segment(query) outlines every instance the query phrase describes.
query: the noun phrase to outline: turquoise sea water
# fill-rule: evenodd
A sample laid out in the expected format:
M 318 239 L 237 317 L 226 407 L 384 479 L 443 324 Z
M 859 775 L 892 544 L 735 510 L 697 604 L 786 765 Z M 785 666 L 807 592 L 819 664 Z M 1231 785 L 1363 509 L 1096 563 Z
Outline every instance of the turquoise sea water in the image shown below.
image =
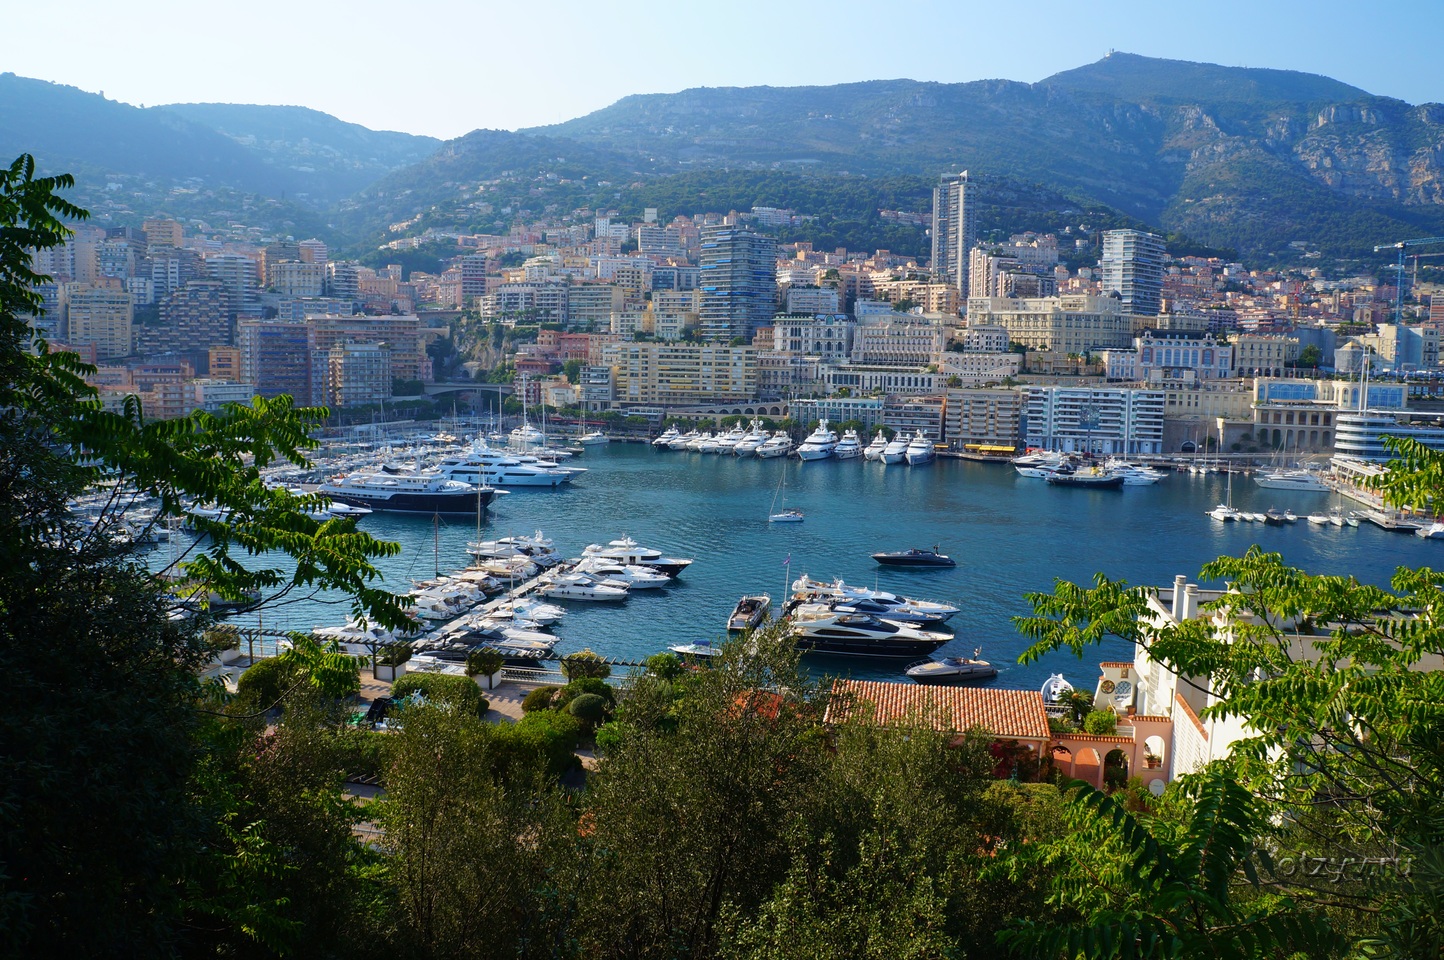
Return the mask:
M 963 609 L 949 623 L 957 638 L 939 653 L 971 653 L 976 646 L 1001 670 L 995 685 L 1036 689 L 1054 671 L 1090 687 L 1099 660 L 1130 659 L 1132 651 L 1122 644 L 1103 645 L 1083 662 L 1061 653 L 1024 668 L 1015 661 L 1026 645 L 1009 618 L 1029 612 L 1024 593 L 1051 590 L 1055 578 L 1086 583 L 1098 572 L 1133 583 L 1170 585 L 1179 572 L 1196 581 L 1200 565 L 1222 554 L 1240 554 L 1255 542 L 1312 573 L 1347 574 L 1384 585 L 1395 567 L 1438 564 L 1444 545 L 1362 524 L 1357 528 L 1308 525 L 1303 516 L 1330 507 L 1332 495 L 1262 490 L 1246 477 L 1233 478 L 1233 504 L 1244 510 L 1290 507 L 1301 519 L 1284 527 L 1212 521 L 1203 512 L 1225 498 L 1225 477 L 1175 474 L 1154 486 L 1095 491 L 1052 487 L 1001 465 L 944 460 L 919 468 L 850 461 L 761 460 L 653 450 L 641 445 L 616 443 L 592 449 L 574 462 L 589 469 L 569 489 L 516 491 L 495 501 L 482 529 L 485 538 L 542 530 L 565 556 L 577 556 L 584 546 L 629 534 L 641 544 L 696 561 L 673 587 L 637 592 L 623 604 L 568 603 L 569 614 L 556 628 L 560 653 L 589 648 L 602 654 L 638 660 L 673 643 L 721 638 L 726 618 L 740 594 L 764 591 L 779 599 L 789 578 L 805 573 L 953 603 Z M 412 579 L 461 568 L 476 527 L 454 517 L 434 532 L 430 517 L 375 514 L 363 520 L 364 530 L 404 545 L 400 555 L 381 562 L 389 586 L 404 592 Z M 308 628 L 347 620 L 345 604 L 309 600 L 266 611 L 264 627 Z M 880 568 L 869 556 L 873 551 L 936 546 L 959 561 L 955 569 L 919 571 Z M 812 669 L 877 679 L 900 678 L 901 665 L 814 657 Z M 766 522 L 783 470 L 787 471 L 786 504 L 806 512 L 801 525 Z

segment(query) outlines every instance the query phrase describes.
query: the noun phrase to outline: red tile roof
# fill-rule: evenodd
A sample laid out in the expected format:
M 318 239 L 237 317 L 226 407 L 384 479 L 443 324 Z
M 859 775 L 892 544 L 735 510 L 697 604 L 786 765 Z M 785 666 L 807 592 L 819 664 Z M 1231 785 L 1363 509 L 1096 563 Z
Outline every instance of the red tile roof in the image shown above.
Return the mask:
M 857 719 L 884 725 L 894 725 L 910 722 L 931 726 L 935 729 L 961 733 L 980 727 L 1000 738 L 1047 740 L 1050 735 L 1047 716 L 1042 697 L 1038 691 L 961 687 L 940 687 L 875 681 L 837 680 L 834 684 L 826 722 L 836 722 Z

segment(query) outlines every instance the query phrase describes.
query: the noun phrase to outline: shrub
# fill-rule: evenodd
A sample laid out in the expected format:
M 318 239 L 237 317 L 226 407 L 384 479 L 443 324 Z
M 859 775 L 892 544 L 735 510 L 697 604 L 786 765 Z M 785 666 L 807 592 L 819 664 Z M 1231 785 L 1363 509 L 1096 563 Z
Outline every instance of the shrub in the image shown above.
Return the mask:
M 389 748 L 394 741 L 384 732 L 365 730 L 347 730 L 338 738 L 336 742 L 337 763 L 347 777 L 382 778 L 389 763 Z
M 602 754 L 606 754 L 621 747 L 631 729 L 630 725 L 623 721 L 609 720 L 596 729 L 594 736 L 594 740 L 597 751 Z
M 685 669 L 685 665 L 678 655 L 669 652 L 652 655 L 645 660 L 645 666 L 648 673 L 663 680 L 671 680 L 681 675 Z
M 523 714 L 527 714 L 537 711 L 549 710 L 557 693 L 560 691 L 560 687 L 547 685 L 538 687 L 527 694 L 522 703 Z
M 615 691 L 606 681 L 595 677 L 582 677 L 571 681 L 557 693 L 551 704 L 553 710 L 566 710 L 575 699 L 585 694 L 597 695 L 605 700 L 609 710 L 615 703 Z
M 268 709 L 277 705 L 283 695 L 295 682 L 295 669 L 283 659 L 273 657 L 261 660 L 243 672 L 238 681 L 238 695 L 242 700 L 258 709 Z
M 560 777 L 577 764 L 575 751 L 581 731 L 581 724 L 576 718 L 565 713 L 549 710 L 541 710 L 526 714 L 518 724 L 497 728 L 504 731 L 514 760 L 541 760 L 551 775 Z
M 583 693 L 572 700 L 568 708 L 569 713 L 584 724 L 584 729 L 589 730 L 593 729 L 605 719 L 609 710 L 607 701 L 602 697 L 593 693 Z
M 610 676 L 611 668 L 599 655 L 588 649 L 562 657 L 560 663 L 561 671 L 569 680 L 585 677 L 591 677 L 604 679 Z
M 449 704 L 478 716 L 483 716 L 489 707 L 476 684 L 471 678 L 442 674 L 411 673 L 404 676 L 393 685 L 392 697 L 399 700 L 419 691 L 426 700 Z
M 489 676 L 493 675 L 501 669 L 504 663 L 504 655 L 493 649 L 482 648 L 470 652 L 466 659 L 466 671 L 468 676 L 474 676 L 478 675 Z
M 1117 725 L 1117 717 L 1113 712 L 1105 710 L 1093 710 L 1084 719 L 1083 726 L 1087 733 L 1096 736 L 1110 736 L 1115 734 Z

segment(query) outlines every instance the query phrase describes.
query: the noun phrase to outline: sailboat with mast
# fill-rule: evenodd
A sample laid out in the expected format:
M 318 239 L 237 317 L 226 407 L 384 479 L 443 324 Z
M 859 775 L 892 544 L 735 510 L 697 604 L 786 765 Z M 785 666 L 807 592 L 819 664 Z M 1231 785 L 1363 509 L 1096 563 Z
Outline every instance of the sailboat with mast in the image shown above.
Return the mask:
M 1231 506 L 1231 492 L 1232 470 L 1226 472 L 1226 498 L 1225 503 L 1217 505 L 1206 514 L 1215 520 L 1224 522 L 1241 520 L 1241 513 Z
M 786 507 L 785 483 L 787 476 L 786 464 L 780 478 L 778 488 L 774 496 L 768 519 L 770 523 L 800 523 L 806 518 L 800 509 Z M 782 502 L 779 510 L 779 498 Z

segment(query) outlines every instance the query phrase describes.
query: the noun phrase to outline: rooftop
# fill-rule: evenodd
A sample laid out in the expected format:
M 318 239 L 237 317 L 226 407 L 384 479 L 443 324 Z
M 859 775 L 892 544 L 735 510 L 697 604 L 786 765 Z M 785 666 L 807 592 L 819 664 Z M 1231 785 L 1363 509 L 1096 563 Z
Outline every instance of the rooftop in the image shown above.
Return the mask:
M 837 680 L 833 688 L 834 699 L 825 718 L 830 724 L 854 719 L 865 720 L 881 725 L 926 724 L 947 732 L 962 732 L 980 727 L 1000 738 L 1029 739 L 1047 739 L 1051 735 L 1041 693 L 1034 691 L 963 687 L 938 687 L 877 681 Z

